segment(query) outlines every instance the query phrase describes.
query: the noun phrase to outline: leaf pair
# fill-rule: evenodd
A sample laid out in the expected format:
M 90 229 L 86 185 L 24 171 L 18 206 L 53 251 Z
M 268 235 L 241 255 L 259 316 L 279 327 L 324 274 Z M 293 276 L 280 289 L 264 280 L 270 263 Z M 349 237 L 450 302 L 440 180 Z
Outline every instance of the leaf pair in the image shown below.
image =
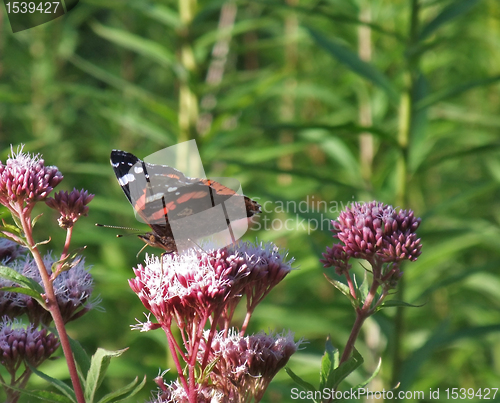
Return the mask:
M 128 348 L 116 351 L 109 351 L 104 349 L 98 348 L 95 354 L 90 359 L 78 342 L 74 340 L 70 340 L 73 353 L 78 366 L 79 376 L 83 385 L 84 394 L 86 403 L 114 403 L 124 401 L 139 392 L 145 384 L 146 380 L 146 375 L 140 383 L 138 377 L 128 384 L 114 391 L 107 394 L 97 401 L 96 397 L 96 392 L 104 379 L 105 375 L 110 363 L 111 358 L 118 357 L 125 352 Z M 50 383 L 60 391 L 62 395 L 51 393 L 44 391 L 25 391 L 28 395 L 41 398 L 46 402 L 69 403 L 76 403 L 77 401 L 73 390 L 63 382 L 45 374 L 32 367 L 29 368 L 40 377 Z
M 315 398 L 318 396 L 331 396 L 338 388 L 340 384 L 344 379 L 358 368 L 364 361 L 362 357 L 355 348 L 351 357 L 341 364 L 339 350 L 332 345 L 330 335 L 326 341 L 325 352 L 321 360 L 320 379 L 319 388 L 317 389 L 312 385 L 299 377 L 288 367 L 285 369 L 289 376 L 300 386 L 306 391 L 311 392 L 314 403 L 321 403 Z M 357 389 L 362 388 L 368 384 L 377 374 L 381 365 L 381 359 L 374 372 L 367 380 L 356 386 L 352 389 Z

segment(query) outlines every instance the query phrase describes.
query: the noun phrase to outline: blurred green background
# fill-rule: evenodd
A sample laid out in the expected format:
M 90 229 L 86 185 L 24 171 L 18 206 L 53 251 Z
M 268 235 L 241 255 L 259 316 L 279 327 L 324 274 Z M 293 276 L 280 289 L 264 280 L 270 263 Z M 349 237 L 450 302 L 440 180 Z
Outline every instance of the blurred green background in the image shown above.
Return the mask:
M 357 345 L 366 363 L 344 383 L 344 389 L 356 384 L 372 372 L 381 356 L 382 367 L 370 390 L 390 389 L 400 382 L 401 391 L 440 389 L 444 401 L 444 388 L 500 388 L 500 225 L 500 90 L 500 3 L 495 0 L 409 0 L 405 1 L 359 0 L 208 1 L 204 0 L 82 0 L 68 15 L 35 28 L 12 35 L 4 6 L 0 7 L 0 159 L 5 161 L 11 145 L 26 144 L 25 150 L 42 154 L 47 164 L 57 165 L 66 177 L 59 189 L 85 188 L 96 195 L 87 218 L 78 222 L 72 246 L 87 245 L 86 258 L 95 279 L 95 296 L 102 298 L 101 306 L 67 327 L 91 354 L 98 346 L 113 350 L 130 347 L 123 356 L 113 361 L 102 394 L 147 374 L 149 383 L 133 402 L 147 401 L 159 369 L 170 366 L 163 332 L 130 332 L 129 325 L 142 318 L 143 306 L 127 285 L 133 267 L 144 259 L 135 255 L 144 244 L 134 236 L 115 239 L 116 230 L 94 227 L 95 222 L 148 229 L 136 221 L 108 163 L 111 148 L 123 149 L 142 157 L 187 139 L 196 139 L 207 175 L 237 177 L 247 195 L 266 205 L 258 223 L 244 238 L 271 241 L 289 250 L 297 268 L 257 308 L 249 331 L 290 329 L 309 343 L 288 363 L 295 373 L 317 386 L 320 360 L 327 334 L 339 349 L 346 343 L 354 318 L 350 303 L 324 279 L 319 257 L 332 240 L 327 224 L 347 202 L 375 200 L 413 210 L 420 217 L 423 252 L 417 262 L 404 265 L 404 283 L 395 298 L 423 306 L 419 308 L 382 310 L 366 323 Z M 40 208 L 45 213 L 36 228 L 38 240 L 53 237 L 47 249 L 60 253 L 65 234 L 57 226 L 53 212 Z M 293 383 L 282 370 L 268 389 L 264 402 L 290 402 Z M 67 372 L 63 358 L 43 365 L 42 371 L 65 380 Z M 33 376 L 30 389 L 46 385 Z

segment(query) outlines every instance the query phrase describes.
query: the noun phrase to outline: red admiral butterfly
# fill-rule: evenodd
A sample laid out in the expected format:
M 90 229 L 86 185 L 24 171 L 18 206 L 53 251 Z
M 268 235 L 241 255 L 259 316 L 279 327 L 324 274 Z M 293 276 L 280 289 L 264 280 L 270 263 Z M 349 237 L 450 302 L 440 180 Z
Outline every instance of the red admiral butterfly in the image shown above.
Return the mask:
M 196 237 L 201 237 L 210 235 L 224 229 L 198 226 L 196 221 L 180 220 L 205 211 L 212 207 L 219 205 L 223 207 L 226 220 L 225 225 L 229 225 L 231 216 L 231 221 L 249 217 L 261 212 L 261 206 L 253 200 L 245 196 L 238 194 L 233 190 L 217 182 L 211 180 L 186 177 L 181 171 L 168 166 L 148 163 L 125 151 L 113 150 L 110 158 L 113 169 L 120 185 L 129 201 L 137 213 L 151 228 L 152 232 L 138 236 L 148 245 L 164 249 L 168 253 L 176 252 L 181 243 L 186 243 L 189 239 L 181 239 L 177 236 L 175 240 L 171 225 L 175 224 L 180 227 L 188 225 L 187 231 L 193 233 L 193 224 Z

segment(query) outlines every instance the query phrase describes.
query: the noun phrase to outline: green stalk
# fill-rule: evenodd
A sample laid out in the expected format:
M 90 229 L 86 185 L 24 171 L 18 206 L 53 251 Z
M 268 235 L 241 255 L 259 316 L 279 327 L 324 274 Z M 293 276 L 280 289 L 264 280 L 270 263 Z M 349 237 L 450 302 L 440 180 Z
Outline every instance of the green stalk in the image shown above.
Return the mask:
M 178 141 L 181 142 L 196 138 L 196 126 L 198 119 L 198 100 L 196 95 L 190 85 L 190 81 L 197 68 L 195 59 L 191 44 L 191 39 L 190 34 L 192 22 L 196 14 L 197 4 L 197 0 L 179 0 L 178 3 L 180 18 L 183 26 L 180 32 L 180 39 L 179 60 L 186 73 L 180 77 L 179 90 L 179 108 L 178 113 L 179 135 Z
M 415 89 L 420 69 L 420 53 L 416 51 L 419 40 L 418 36 L 419 28 L 419 15 L 420 7 L 419 0 L 411 0 L 410 25 L 408 42 L 407 79 L 407 89 L 401 98 L 399 114 L 399 122 L 398 143 L 401 149 L 401 154 L 397 164 L 397 184 L 396 205 L 404 206 L 408 206 L 408 202 L 407 185 L 409 180 L 408 173 L 408 151 L 414 119 Z M 403 359 L 402 344 L 402 340 L 404 336 L 405 312 L 404 307 L 397 307 L 394 323 L 393 353 L 392 372 L 392 387 L 398 383 Z M 404 300 L 405 280 L 404 275 L 400 280 L 398 286 L 398 299 Z

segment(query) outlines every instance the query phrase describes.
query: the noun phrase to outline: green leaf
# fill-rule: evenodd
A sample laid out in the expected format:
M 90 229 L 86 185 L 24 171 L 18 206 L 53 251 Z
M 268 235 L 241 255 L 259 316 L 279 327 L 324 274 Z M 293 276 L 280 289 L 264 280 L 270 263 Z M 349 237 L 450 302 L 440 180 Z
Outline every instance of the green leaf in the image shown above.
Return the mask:
M 120 91 L 120 94 L 125 93 L 129 96 L 136 97 L 140 102 L 156 112 L 163 112 L 164 115 L 170 115 L 173 121 L 173 116 L 176 115 L 172 109 L 168 108 L 164 99 L 141 87 L 133 84 L 128 81 L 110 73 L 106 70 L 74 54 L 69 60 L 74 66 L 97 79 Z M 97 94 L 102 97 L 103 96 L 102 92 L 91 91 L 88 96 L 92 96 L 94 98 L 98 98 Z M 75 87 L 78 93 L 82 92 L 81 87 Z M 89 88 L 85 88 L 85 91 L 89 92 Z
M 500 75 L 498 75 L 464 83 L 450 88 L 435 92 L 418 101 L 416 104 L 416 109 L 421 109 L 426 108 L 448 98 L 454 97 L 472 89 L 479 87 L 486 86 L 500 81 Z
M 339 350 L 332 345 L 330 335 L 326 339 L 325 351 L 321 363 L 320 380 L 319 389 L 320 391 L 331 387 L 330 383 L 332 379 L 333 371 L 338 367 L 339 363 Z
M 201 384 L 202 383 L 207 379 L 220 358 L 218 356 L 217 358 L 208 363 L 204 369 L 203 372 L 197 382 Z
M 18 226 L 10 224 L 3 222 L 2 225 L 2 230 L 9 232 L 20 237 L 21 237 L 22 233 L 22 230 Z M 13 216 L 14 221 L 18 222 L 19 224 L 20 225 L 21 225 L 20 221 L 19 223 L 17 217 Z M 7 237 L 6 236 L 2 234 L 3 237 Z
M 128 348 L 116 351 L 110 351 L 100 348 L 98 348 L 95 354 L 92 356 L 90 368 L 88 372 L 85 384 L 85 390 L 84 392 L 86 403 L 93 403 L 94 399 L 95 393 L 103 381 L 105 374 L 110 363 L 111 358 L 121 356 Z
M 69 337 L 69 340 L 72 352 L 76 362 L 81 372 L 81 375 L 83 375 L 83 379 L 85 379 L 91 366 L 91 362 L 90 358 L 79 342 Z
M 379 372 L 381 367 L 382 361 L 382 359 L 380 358 L 376 367 L 374 371 L 370 377 L 361 383 L 355 386 L 353 389 L 356 389 L 363 388 L 371 382 L 376 376 Z
M 51 377 L 39 371 L 35 368 L 29 364 L 27 364 L 31 371 L 41 378 L 45 380 L 50 383 L 59 390 L 72 402 L 76 403 L 76 397 L 73 390 L 67 385 L 63 382 L 57 379 Z
M 39 401 L 51 403 L 71 403 L 74 401 L 63 395 L 60 395 L 53 392 L 41 390 L 29 390 L 25 388 L 21 389 L 15 387 L 11 385 L 7 385 L 6 383 L 0 381 L 0 385 L 1 384 L 11 389 L 18 391 L 27 396 L 35 397 Z
M 394 102 L 398 102 L 398 96 L 397 92 L 393 87 L 388 78 L 372 65 L 360 59 L 358 55 L 344 46 L 331 41 L 317 31 L 311 28 L 307 28 L 315 41 L 341 63 L 347 66 L 352 71 L 375 84 L 385 91 Z
M 312 385 L 309 383 L 305 381 L 294 373 L 290 368 L 286 367 L 285 366 L 285 370 L 287 374 L 291 377 L 293 381 L 303 388 L 304 390 L 313 392 L 313 395 L 315 391 L 316 393 L 316 388 Z M 316 399 L 312 401 L 316 403 Z
M 158 21 L 166 26 L 174 29 L 178 29 L 182 27 L 182 23 L 178 13 L 175 11 L 163 5 L 157 4 L 152 3 L 154 2 L 129 2 L 127 6 L 135 9 L 141 11 L 145 15 L 149 17 Z
M 113 121 L 126 129 L 159 143 L 163 143 L 167 141 L 175 142 L 175 138 L 173 134 L 173 129 L 172 129 L 154 124 L 150 119 L 145 119 L 137 114 L 124 111 L 117 112 L 109 108 L 103 108 L 101 112 L 103 116 Z
M 447 331 L 451 322 L 447 319 L 437 326 L 423 346 L 413 352 L 413 353 L 404 363 L 399 377 L 401 390 L 408 390 L 421 368 L 424 364 L 434 352 L 444 347 L 448 347 L 462 339 L 472 340 L 478 338 L 482 338 L 491 333 L 497 333 L 497 338 L 500 331 L 500 326 L 499 324 L 460 329 L 451 333 Z
M 349 287 L 341 282 L 340 281 L 329 278 L 325 273 L 324 275 L 328 282 L 329 282 L 333 285 L 343 294 L 347 297 L 348 297 L 351 302 L 352 306 L 356 308 L 359 306 L 359 301 L 353 297 L 352 296 Z
M 360 303 L 363 304 L 367 297 L 369 292 L 369 282 L 367 272 L 365 268 L 364 274 L 364 278 L 362 284 L 359 286 L 358 291 L 359 291 Z
M 117 403 L 115 402 L 123 401 L 133 396 L 139 392 L 144 386 L 146 382 L 146 375 L 143 379 L 138 385 L 138 376 L 131 382 L 127 385 L 117 390 L 106 395 L 97 402 L 99 403 L 107 403 L 112 402 Z M 118 400 L 113 400 L 119 397 L 124 397 Z
M 96 22 L 93 22 L 89 24 L 96 34 L 122 47 L 136 52 L 141 55 L 154 60 L 165 66 L 170 67 L 178 74 L 182 73 L 183 77 L 186 74 L 178 63 L 173 53 L 169 50 L 155 41 L 143 38 L 139 36 L 123 30 L 114 28 L 107 27 Z
M 367 22 L 349 14 L 345 13 L 332 13 L 330 8 L 328 6 L 324 7 L 320 7 L 320 5 L 327 5 L 327 3 L 317 2 L 313 7 L 302 7 L 295 4 L 292 5 L 286 2 L 265 0 L 253 0 L 253 3 L 259 3 L 271 6 L 273 9 L 278 8 L 285 8 L 295 13 L 302 13 L 308 16 L 314 15 L 324 17 L 331 21 L 342 24 L 351 24 L 370 27 L 373 30 L 395 38 L 401 42 L 405 42 L 406 38 L 397 32 L 388 30 L 387 28 L 372 22 Z M 338 9 L 334 6 L 334 10 Z
M 36 299 L 41 299 L 40 295 L 44 293 L 43 287 L 37 282 L 32 279 L 27 277 L 8 267 L 0 265 L 0 277 L 7 279 L 13 282 L 18 284 L 23 285 L 38 294 L 38 298 Z
M 69 270 L 79 264 L 83 257 L 79 254 L 87 248 L 85 246 L 75 250 L 71 252 L 65 257 L 53 263 L 51 267 L 52 273 L 56 273 L 57 270 L 57 276 L 61 273 Z
M 383 308 L 394 307 L 421 307 L 425 305 L 426 304 L 417 305 L 408 303 L 403 301 L 395 300 L 390 300 L 383 302 L 379 307 L 379 309 Z
M 359 189 L 354 187 L 353 185 L 342 182 L 329 175 L 319 175 L 317 171 L 313 170 L 290 169 L 284 169 L 276 168 L 275 164 L 248 164 L 240 160 L 227 158 L 220 156 L 218 160 L 233 164 L 244 168 L 248 168 L 254 171 L 260 171 L 265 173 L 284 174 L 295 176 L 309 180 L 315 180 L 322 184 L 320 186 L 331 185 L 335 185 L 344 189 L 347 189 L 351 191 L 358 191 Z
M 7 292 L 13 292 L 26 295 L 31 297 L 35 299 L 43 306 L 45 306 L 45 302 L 43 298 L 42 298 L 40 294 L 28 288 L 12 286 L 13 287 L 4 287 L 0 288 L 0 291 Z
M 38 221 L 43 215 L 43 213 L 42 213 L 38 215 L 33 218 L 32 223 L 32 229 L 35 226 Z
M 479 0 L 460 0 L 458 1 L 452 1 L 450 5 L 446 7 L 432 20 L 423 28 L 419 36 L 419 40 L 423 40 L 426 38 L 443 25 L 457 17 L 467 12 L 479 2 Z
M 347 139 L 351 139 L 356 135 L 368 132 L 394 147 L 398 148 L 399 146 L 396 138 L 390 133 L 374 126 L 363 126 L 352 123 L 333 125 L 312 122 L 305 124 L 296 123 L 268 124 L 260 126 L 263 130 L 273 133 L 282 130 L 290 130 L 295 132 L 299 132 L 312 129 L 323 129 L 328 132 L 329 135 Z M 319 139 L 309 139 L 307 140 L 312 141 Z
M 332 388 L 337 389 L 338 385 L 349 375 L 361 365 L 364 361 L 364 360 L 357 350 L 354 347 L 351 357 L 343 363 L 334 371 L 332 375 L 332 379 L 330 383 Z

